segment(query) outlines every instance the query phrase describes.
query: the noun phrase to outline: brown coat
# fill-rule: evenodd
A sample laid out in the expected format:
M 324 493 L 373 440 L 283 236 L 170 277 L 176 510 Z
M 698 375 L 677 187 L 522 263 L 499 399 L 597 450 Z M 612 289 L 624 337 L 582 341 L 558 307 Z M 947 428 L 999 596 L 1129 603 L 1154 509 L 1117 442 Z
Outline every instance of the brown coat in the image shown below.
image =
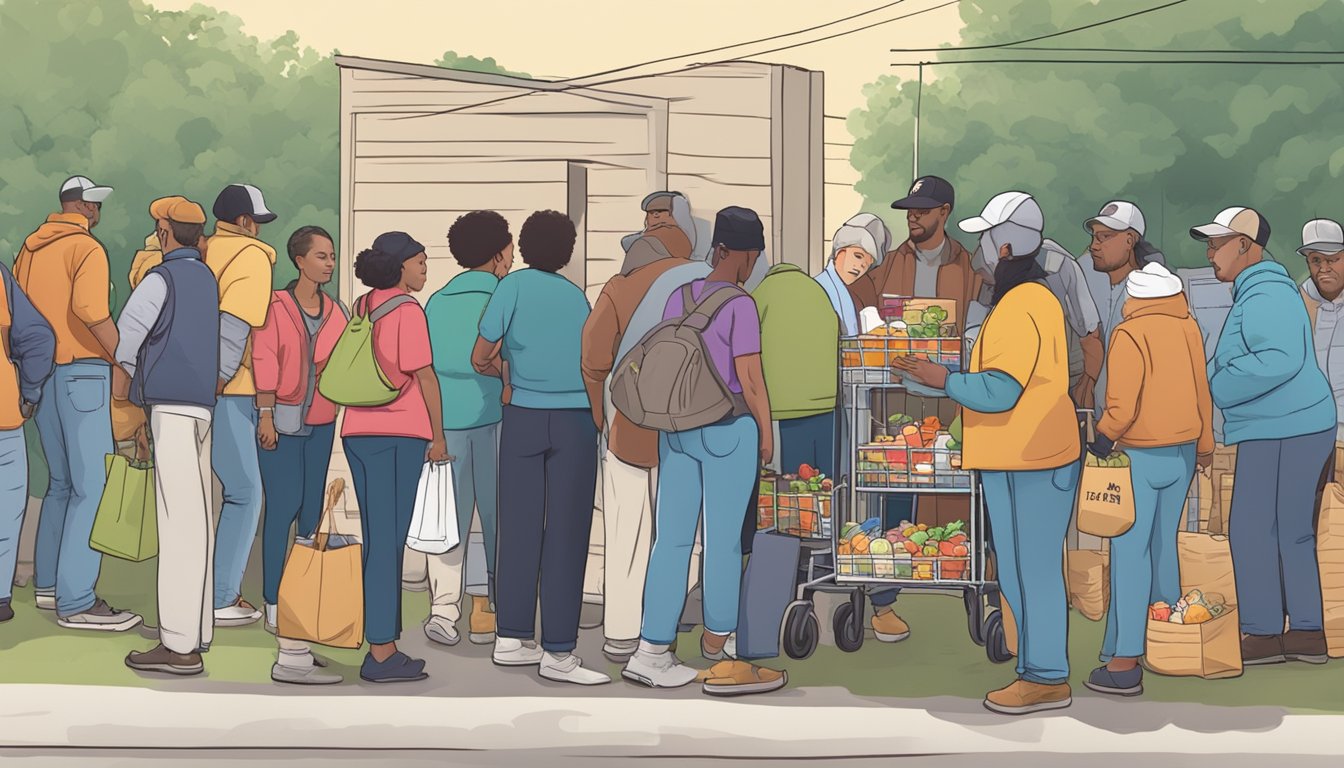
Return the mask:
M 683 258 L 665 258 L 635 269 L 628 275 L 616 275 L 605 284 L 584 326 L 582 337 L 581 369 L 595 421 L 603 421 L 607 378 L 616 363 L 615 358 L 625 331 L 633 315 L 655 281 L 668 270 L 687 263 Z M 635 425 L 619 412 L 615 410 L 608 437 L 608 449 L 623 462 L 637 467 L 652 468 L 658 464 L 658 433 Z
M 1114 329 L 1107 359 L 1108 379 L 1105 410 L 1097 430 L 1123 447 L 1154 448 L 1197 442 L 1198 456 L 1213 454 L 1212 408 L 1203 339 L 1183 293 L 1172 297 L 1156 299 L 1128 299 L 1123 311 L 1124 320 Z
M 887 254 L 883 262 L 849 287 L 859 310 L 868 307 L 880 307 L 880 297 L 884 294 L 912 296 L 914 291 L 917 256 L 913 245 L 908 239 L 894 251 Z M 971 256 L 961 244 L 949 236 L 947 240 L 952 249 L 939 269 L 936 287 L 937 296 L 921 298 L 939 298 L 957 301 L 957 322 L 959 328 L 964 328 L 966 313 L 970 303 L 978 298 L 982 280 L 971 264 Z

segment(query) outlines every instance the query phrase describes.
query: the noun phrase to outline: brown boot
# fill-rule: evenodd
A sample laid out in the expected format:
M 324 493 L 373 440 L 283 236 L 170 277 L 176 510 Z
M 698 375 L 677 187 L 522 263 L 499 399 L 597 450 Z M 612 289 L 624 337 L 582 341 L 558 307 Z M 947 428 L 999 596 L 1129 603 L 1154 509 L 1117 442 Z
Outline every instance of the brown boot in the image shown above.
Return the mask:
M 491 644 L 495 641 L 496 623 L 496 615 L 490 609 L 488 597 L 482 596 L 471 596 L 472 604 L 469 623 L 470 627 L 469 639 L 471 643 L 481 645 Z
M 1265 665 L 1283 663 L 1286 659 L 1284 654 L 1283 639 L 1281 635 L 1248 635 L 1242 635 L 1241 649 L 1244 666 Z
M 875 636 L 880 641 L 886 643 L 893 643 L 902 641 L 908 638 L 910 634 L 910 629 L 906 622 L 889 607 L 876 608 L 870 623 Z
M 1071 705 L 1071 689 L 1067 683 L 1048 685 L 1035 683 L 1020 679 L 1005 688 L 987 694 L 983 704 L 987 709 L 1001 714 L 1014 715 L 1021 715 L 1050 710 L 1066 708 Z
M 185 676 L 200 674 L 204 670 L 200 653 L 181 654 L 173 652 L 161 644 L 147 652 L 131 652 L 126 658 L 125 662 L 127 666 L 138 671 L 157 672 Z
M 1285 659 L 1292 661 L 1299 661 L 1314 664 L 1325 664 L 1329 661 L 1327 640 L 1323 631 L 1289 630 L 1282 638 L 1283 655 Z

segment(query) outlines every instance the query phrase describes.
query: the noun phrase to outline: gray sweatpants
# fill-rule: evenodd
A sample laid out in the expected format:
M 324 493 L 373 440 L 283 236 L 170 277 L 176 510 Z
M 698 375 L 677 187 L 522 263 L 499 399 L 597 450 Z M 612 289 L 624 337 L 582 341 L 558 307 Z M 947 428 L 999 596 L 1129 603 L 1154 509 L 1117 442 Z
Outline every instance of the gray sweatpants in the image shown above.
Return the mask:
M 1335 428 L 1323 432 L 1281 440 L 1249 441 L 1238 444 L 1235 484 L 1229 523 L 1229 536 L 1233 558 L 1242 632 L 1264 636 L 1283 634 L 1286 616 L 1291 630 L 1322 631 L 1322 602 L 1316 552 L 1316 492 L 1334 449 Z

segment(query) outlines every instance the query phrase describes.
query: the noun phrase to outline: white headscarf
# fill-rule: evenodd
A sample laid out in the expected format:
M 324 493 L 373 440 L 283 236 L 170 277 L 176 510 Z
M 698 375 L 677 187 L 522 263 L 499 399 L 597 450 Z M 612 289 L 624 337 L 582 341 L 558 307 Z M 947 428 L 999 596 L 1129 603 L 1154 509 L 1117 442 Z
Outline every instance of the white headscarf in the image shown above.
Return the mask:
M 1164 266 L 1150 261 L 1143 269 L 1131 272 L 1126 281 L 1126 290 L 1131 297 L 1141 299 L 1151 299 L 1166 298 L 1178 295 L 1183 292 L 1183 284 L 1180 278 L 1172 273 Z

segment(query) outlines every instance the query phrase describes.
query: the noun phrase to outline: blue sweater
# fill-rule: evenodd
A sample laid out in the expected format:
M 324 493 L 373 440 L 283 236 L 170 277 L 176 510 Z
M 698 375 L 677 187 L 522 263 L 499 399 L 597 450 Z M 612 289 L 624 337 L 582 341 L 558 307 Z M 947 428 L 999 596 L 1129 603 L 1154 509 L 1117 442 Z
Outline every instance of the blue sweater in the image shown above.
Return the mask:
M 1309 319 L 1299 291 L 1283 266 L 1273 261 L 1263 261 L 1243 271 L 1233 284 L 1233 303 L 1208 369 L 1213 404 L 1223 412 L 1225 442 L 1231 446 L 1245 441 L 1286 439 L 1335 429 L 1335 407 L 1329 383 L 1316 362 Z

